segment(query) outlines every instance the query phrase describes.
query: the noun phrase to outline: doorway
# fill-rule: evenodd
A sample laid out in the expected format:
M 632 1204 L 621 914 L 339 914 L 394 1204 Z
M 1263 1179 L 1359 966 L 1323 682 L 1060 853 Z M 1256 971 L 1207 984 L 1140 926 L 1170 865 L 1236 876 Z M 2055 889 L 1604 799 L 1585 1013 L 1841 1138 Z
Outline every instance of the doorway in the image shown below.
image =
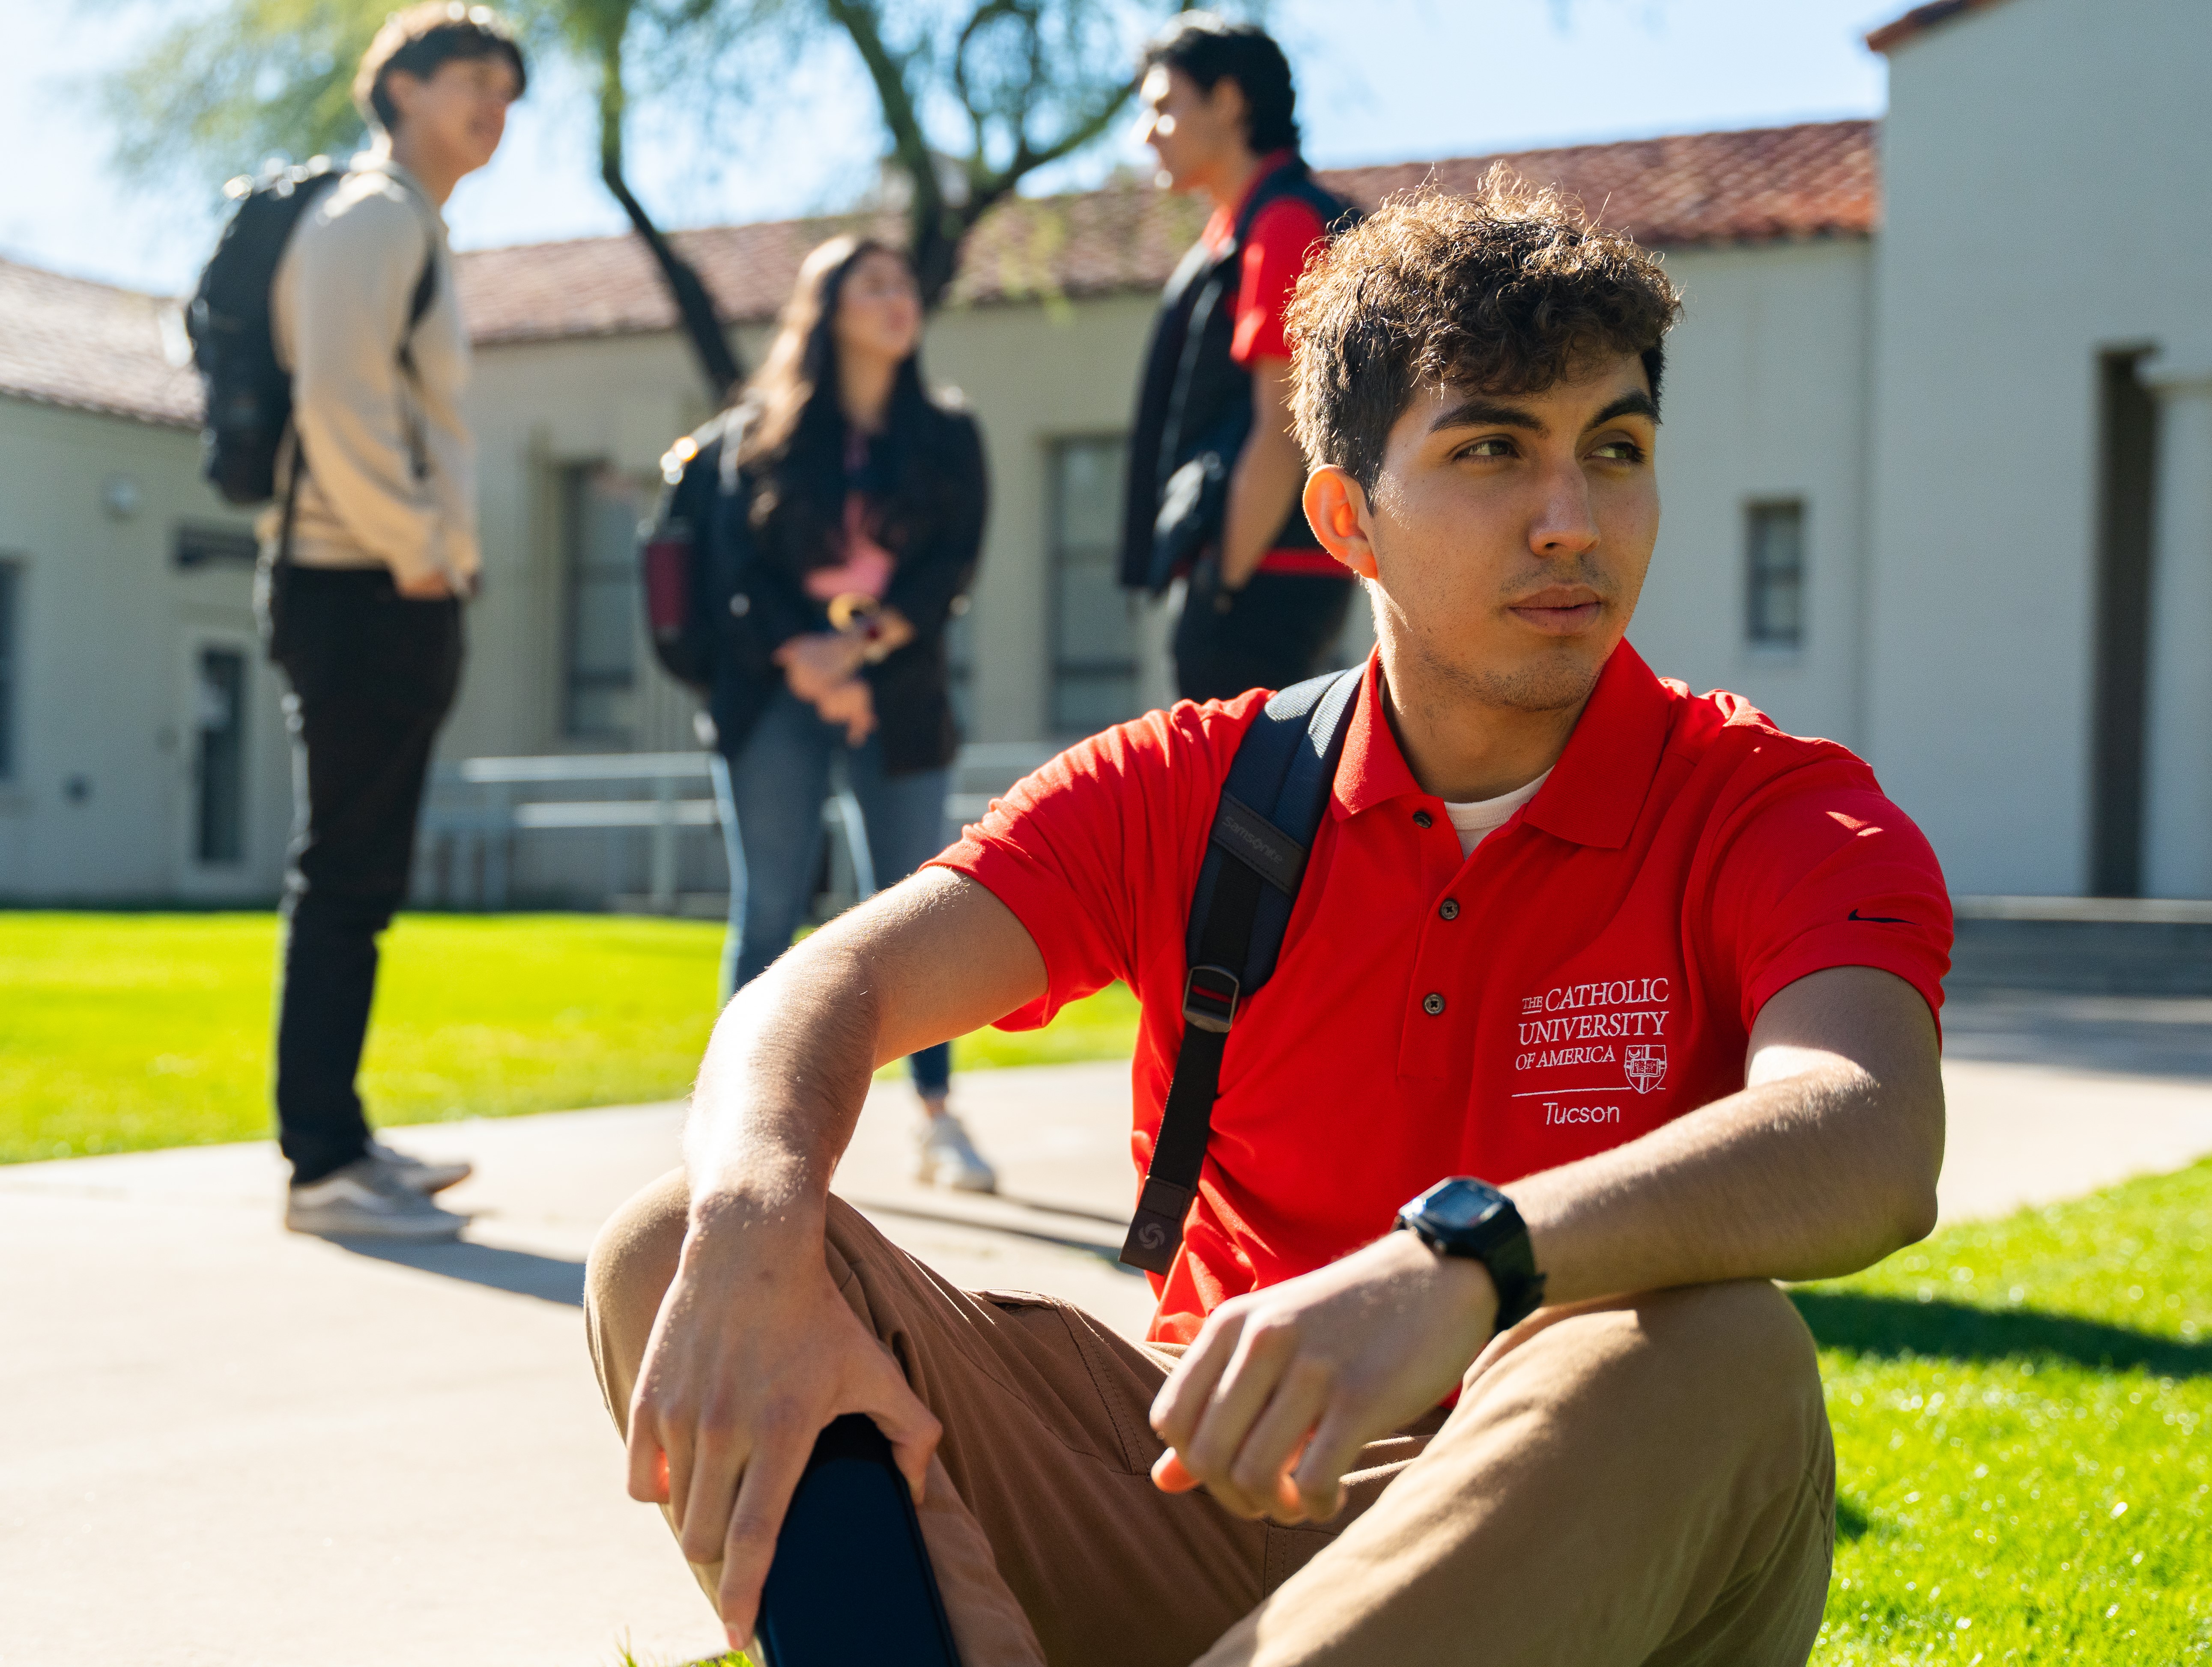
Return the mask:
M 2139 896 L 2142 888 L 2149 616 L 2158 415 L 2156 401 L 2139 373 L 2148 347 L 2103 353 L 2099 361 L 2100 447 L 2096 565 L 2096 609 L 2092 757 L 2091 894 L 2121 897 Z
M 245 863 L 247 800 L 246 714 L 248 706 L 248 658 L 243 646 L 202 643 L 195 652 L 191 768 L 192 791 L 192 854 L 195 864 L 210 869 L 237 868 Z

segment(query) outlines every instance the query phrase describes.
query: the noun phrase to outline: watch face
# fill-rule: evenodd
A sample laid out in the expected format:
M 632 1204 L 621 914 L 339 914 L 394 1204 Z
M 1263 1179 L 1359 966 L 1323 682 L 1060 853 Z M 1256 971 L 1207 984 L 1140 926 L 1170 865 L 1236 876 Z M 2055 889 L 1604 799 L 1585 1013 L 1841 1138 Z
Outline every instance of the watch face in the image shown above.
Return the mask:
M 1480 1182 L 1464 1178 L 1454 1178 L 1432 1187 L 1418 1200 L 1415 1212 L 1424 1221 L 1445 1233 L 1464 1233 L 1481 1226 L 1506 1205 L 1504 1195 Z

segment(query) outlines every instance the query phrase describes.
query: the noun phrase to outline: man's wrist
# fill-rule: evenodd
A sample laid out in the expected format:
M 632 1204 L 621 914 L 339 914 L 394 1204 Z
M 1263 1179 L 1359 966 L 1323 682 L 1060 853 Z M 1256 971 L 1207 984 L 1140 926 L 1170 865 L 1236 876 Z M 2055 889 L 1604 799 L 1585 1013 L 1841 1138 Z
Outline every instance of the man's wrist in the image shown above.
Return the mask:
M 753 1189 L 718 1188 L 695 1193 L 679 1260 L 684 1265 L 694 1265 L 702 1258 L 738 1257 L 753 1264 L 818 1256 L 826 1231 L 826 1201 L 787 1195 L 773 1199 Z

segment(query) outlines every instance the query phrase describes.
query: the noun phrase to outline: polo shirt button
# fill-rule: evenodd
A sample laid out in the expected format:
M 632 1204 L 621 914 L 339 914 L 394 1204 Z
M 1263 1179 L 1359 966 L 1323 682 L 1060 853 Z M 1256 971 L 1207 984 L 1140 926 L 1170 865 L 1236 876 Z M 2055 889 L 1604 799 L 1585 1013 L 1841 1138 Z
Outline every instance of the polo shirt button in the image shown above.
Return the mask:
M 1446 1004 L 1444 997 L 1441 993 L 1431 992 L 1423 998 L 1422 1006 L 1425 1012 L 1432 1016 L 1439 1015 L 1443 1011 Z
M 1441 904 L 1439 912 L 1442 918 L 1447 921 L 1456 920 L 1461 912 L 1460 906 L 1456 900 L 1448 898 Z
M 739 591 L 732 595 L 729 603 L 729 610 L 732 615 L 742 617 L 749 614 L 750 604 L 750 597 Z
M 1417 809 L 1413 815 L 1413 820 L 1417 827 L 1426 829 L 1433 826 L 1433 818 L 1431 813 L 1425 809 Z

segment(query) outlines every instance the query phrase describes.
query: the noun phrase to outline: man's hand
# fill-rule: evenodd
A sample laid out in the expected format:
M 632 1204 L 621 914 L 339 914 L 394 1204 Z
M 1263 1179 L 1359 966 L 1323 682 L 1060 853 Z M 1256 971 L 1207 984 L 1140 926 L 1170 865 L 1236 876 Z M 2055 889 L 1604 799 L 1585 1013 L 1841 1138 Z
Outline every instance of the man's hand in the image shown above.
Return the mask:
M 1438 1255 L 1411 1234 L 1400 1231 L 1315 1272 L 1222 1304 L 1155 1399 L 1151 1422 L 1170 1447 L 1152 1472 L 1158 1486 L 1175 1493 L 1203 1484 L 1235 1515 L 1288 1522 L 1328 1519 L 1343 1505 L 1342 1479 L 1364 1444 L 1410 1421 L 1448 1395 L 1492 1335 L 1498 1296 L 1480 1263 Z
M 629 1492 L 636 1500 L 668 1505 L 685 1558 L 696 1564 L 723 1563 L 716 1603 L 734 1648 L 750 1649 L 760 1597 L 782 1519 L 819 1432 L 841 1414 L 867 1413 L 885 1434 L 917 1501 L 942 1427 L 909 1387 L 895 1361 L 848 1306 L 828 1277 L 819 1216 L 723 1197 L 696 1207 L 675 1277 L 657 1317 L 631 1404 L 629 1428 Z
M 455 593 L 450 582 L 441 571 L 433 569 L 410 577 L 394 573 L 394 585 L 399 595 L 411 600 L 440 600 L 451 598 Z

